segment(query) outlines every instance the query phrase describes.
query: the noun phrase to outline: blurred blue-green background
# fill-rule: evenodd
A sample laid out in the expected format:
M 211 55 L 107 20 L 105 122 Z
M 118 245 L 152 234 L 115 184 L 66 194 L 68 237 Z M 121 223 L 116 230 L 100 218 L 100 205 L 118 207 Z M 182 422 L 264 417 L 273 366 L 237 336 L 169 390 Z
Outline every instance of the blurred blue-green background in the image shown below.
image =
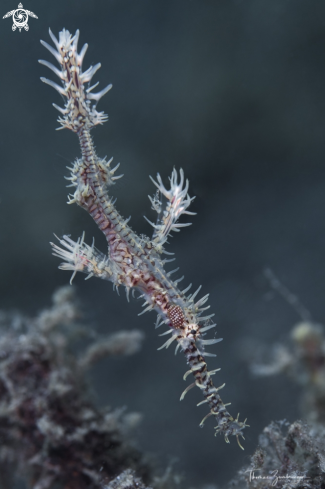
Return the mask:
M 182 378 L 187 366 L 180 352 L 176 358 L 172 350 L 156 352 L 162 342 L 154 328 L 155 314 L 138 317 L 140 303 L 135 300 L 127 304 L 123 290 L 119 298 L 108 283 L 77 276 L 75 282 L 89 326 L 100 333 L 138 327 L 147 333 L 143 350 L 134 357 L 104 360 L 93 370 L 91 379 L 99 405 L 126 406 L 145 415 L 136 438 L 143 450 L 155 453 L 162 466 L 177 457 L 176 470 L 185 474 L 188 485 L 227 482 L 248 459 L 256 445 L 258 433 L 273 419 L 295 420 L 299 415 L 299 390 L 286 379 L 252 379 L 246 360 L 258 342 L 269 344 L 285 340 L 299 316 L 280 298 L 272 294 L 262 272 L 267 265 L 304 304 L 317 322 L 325 321 L 325 10 L 325 2 L 312 0 L 129 0 L 55 1 L 26 0 L 23 7 L 34 12 L 39 19 L 29 18 L 29 32 L 11 31 L 12 19 L 1 19 L 0 162 L 0 308 L 21 309 L 32 315 L 49 304 L 53 289 L 68 282 L 69 274 L 57 270 L 58 260 L 51 256 L 49 241 L 56 235 L 70 234 L 75 240 L 84 230 L 89 244 L 94 235 L 98 249 L 106 250 L 105 241 L 89 216 L 76 206 L 66 206 L 66 166 L 79 155 L 77 136 L 67 131 L 55 132 L 57 114 L 51 103 L 60 104 L 60 95 L 40 82 L 40 75 L 55 79 L 55 75 L 36 61 L 41 58 L 55 62 L 38 40 L 50 41 L 48 27 L 56 34 L 63 28 L 81 31 L 80 44 L 89 43 L 84 68 L 101 61 L 102 67 L 94 79 L 103 87 L 113 82 L 113 90 L 101 100 L 98 109 L 109 113 L 109 122 L 92 131 L 99 156 L 114 156 L 125 176 L 111 190 L 124 217 L 132 215 L 131 226 L 140 233 L 152 232 L 142 215 L 155 219 L 147 197 L 155 191 L 148 177 L 160 172 L 165 182 L 173 167 L 182 168 L 190 181 L 190 195 L 197 195 L 191 210 L 197 212 L 192 225 L 170 240 L 169 251 L 175 252 L 185 284 L 203 285 L 202 294 L 210 292 L 211 310 L 216 313 L 218 335 L 225 340 L 212 348 L 219 356 L 209 362 L 211 368 L 222 367 L 215 383 L 226 383 L 222 398 L 231 404 L 231 414 L 247 417 L 251 428 L 247 430 L 244 453 L 233 439 L 230 446 L 213 436 L 213 423 L 210 419 L 201 431 L 197 426 L 207 410 L 195 407 L 201 392 L 191 391 L 181 404 L 178 397 L 186 386 Z M 13 0 L 1 1 L 1 16 L 18 7 Z

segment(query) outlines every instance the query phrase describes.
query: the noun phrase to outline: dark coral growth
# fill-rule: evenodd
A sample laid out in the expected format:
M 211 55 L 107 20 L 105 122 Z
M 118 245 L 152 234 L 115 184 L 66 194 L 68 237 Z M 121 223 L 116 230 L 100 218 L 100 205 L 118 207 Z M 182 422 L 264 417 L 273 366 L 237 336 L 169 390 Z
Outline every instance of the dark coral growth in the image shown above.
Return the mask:
M 254 362 L 251 368 L 255 375 L 266 376 L 285 374 L 291 379 L 302 386 L 301 410 L 304 420 L 309 423 L 297 421 L 291 424 L 285 421 L 281 422 L 273 422 L 265 428 L 259 439 L 259 446 L 252 457 L 250 467 L 243 468 L 231 485 L 253 489 L 266 489 L 274 487 L 280 487 L 286 489 L 324 489 L 325 485 L 325 338 L 323 326 L 312 321 L 311 315 L 294 294 L 285 287 L 270 270 L 266 270 L 266 275 L 273 289 L 277 291 L 296 311 L 300 316 L 302 320 L 291 329 L 291 345 L 277 344 L 271 350 L 271 355 L 268 354 L 269 347 L 256 348 L 249 360 Z
M 13 474 L 18 473 L 27 480 L 33 489 L 63 488 L 68 489 L 98 489 L 104 487 L 128 487 L 110 484 L 114 479 L 126 469 L 133 469 L 145 479 L 148 475 L 148 467 L 143 463 L 142 456 L 128 440 L 128 432 L 136 416 L 123 416 L 123 411 L 99 411 L 89 400 L 83 377 L 84 370 L 68 350 L 68 337 L 64 327 L 69 326 L 70 333 L 80 330 L 77 322 L 79 315 L 73 295 L 73 289 L 66 287 L 55 293 L 53 307 L 31 320 L 17 314 L 1 316 L 0 347 L 0 485 L 6 488 L 13 488 Z M 123 332 L 124 344 L 121 336 L 113 335 L 111 348 L 109 338 L 103 342 L 107 354 L 132 353 L 139 348 L 143 336 L 139 331 Z M 86 355 L 88 362 L 82 362 L 84 366 L 104 354 L 103 349 L 97 354 L 93 345 Z M 131 473 L 127 472 L 132 483 L 129 487 L 144 488 Z M 130 337 L 135 348 L 130 350 Z
M 134 471 L 127 469 L 113 480 L 109 484 L 104 486 L 103 489 L 146 489 L 146 486 L 142 483 L 141 479 L 135 476 Z
M 274 487 L 280 487 L 284 489 L 323 489 L 325 485 L 325 430 L 323 426 L 308 427 L 298 420 L 292 424 L 285 422 L 274 422 L 265 428 L 259 439 L 259 446 L 251 459 L 251 466 L 243 468 L 229 486 L 240 489 L 248 487 L 252 489 L 270 489 Z

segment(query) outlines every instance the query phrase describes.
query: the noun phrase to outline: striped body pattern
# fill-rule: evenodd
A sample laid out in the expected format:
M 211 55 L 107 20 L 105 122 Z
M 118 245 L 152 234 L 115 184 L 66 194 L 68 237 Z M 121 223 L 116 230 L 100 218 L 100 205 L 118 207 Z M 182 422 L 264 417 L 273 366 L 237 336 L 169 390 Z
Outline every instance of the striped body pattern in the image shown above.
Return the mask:
M 208 417 L 213 416 L 216 422 L 215 433 L 222 433 L 228 443 L 230 435 L 236 436 L 240 447 L 239 437 L 243 437 L 242 431 L 247 425 L 230 415 L 218 392 L 225 386 L 215 387 L 211 378 L 219 369 L 209 372 L 205 358 L 216 355 L 205 352 L 205 347 L 217 343 L 222 339 L 204 339 L 206 332 L 216 326 L 211 319 L 213 315 L 202 315 L 210 306 L 204 306 L 208 299 L 208 295 L 196 300 L 200 287 L 193 294 L 188 294 L 191 285 L 181 291 L 178 284 L 184 277 L 174 280 L 170 276 L 179 269 L 166 272 L 165 264 L 175 259 L 165 259 L 163 255 L 171 255 L 164 246 L 171 232 L 178 232 L 183 227 L 191 225 L 177 223 L 182 214 L 195 215 L 187 210 L 194 198 L 188 195 L 189 181 L 185 181 L 182 169 L 178 172 L 174 169 L 170 178 L 170 190 L 165 187 L 159 174 L 156 181 L 150 177 L 157 189 L 154 197 L 149 197 L 152 207 L 157 213 L 157 224 L 150 222 L 154 229 L 152 238 L 137 235 L 128 224 L 129 219 L 124 219 L 115 208 L 113 198 L 108 196 L 108 188 L 124 175 L 114 176 L 118 166 L 111 167 L 112 159 L 100 158 L 96 153 L 90 132 L 93 127 L 106 121 L 108 117 L 102 112 L 97 112 L 96 106 L 101 97 L 111 89 L 111 84 L 98 93 L 92 93 L 97 84 L 90 85 L 93 76 L 100 67 L 99 63 L 82 72 L 82 63 L 88 47 L 86 43 L 78 54 L 77 49 L 79 30 L 73 36 L 64 28 L 59 34 L 59 40 L 49 31 L 55 48 L 41 40 L 59 64 L 59 68 L 48 62 L 40 59 L 40 63 L 52 70 L 62 80 L 60 85 L 46 78 L 40 78 L 43 82 L 53 87 L 63 96 L 65 103 L 63 108 L 53 104 L 61 115 L 58 120 L 61 128 L 68 128 L 77 134 L 80 143 L 81 155 L 70 169 L 70 186 L 74 188 L 74 193 L 69 195 L 69 204 L 76 203 L 88 212 L 105 235 L 108 245 L 108 255 L 103 254 L 92 245 L 85 244 L 83 236 L 74 242 L 68 235 L 59 239 L 61 247 L 52 243 L 53 253 L 63 260 L 60 269 L 73 271 L 71 281 L 78 271 L 86 273 L 87 278 L 98 277 L 112 282 L 117 291 L 124 285 L 128 301 L 130 292 L 138 291 L 144 300 L 144 309 L 140 314 L 153 310 L 157 312 L 156 329 L 164 323 L 169 328 L 161 335 L 168 335 L 168 340 L 158 349 L 167 348 L 173 343 L 184 352 L 190 369 L 185 373 L 184 380 L 192 373 L 195 381 L 187 387 L 181 396 L 181 400 L 192 387 L 197 386 L 202 392 L 204 399 L 199 405 L 208 404 L 210 410 L 201 423 L 200 427 Z

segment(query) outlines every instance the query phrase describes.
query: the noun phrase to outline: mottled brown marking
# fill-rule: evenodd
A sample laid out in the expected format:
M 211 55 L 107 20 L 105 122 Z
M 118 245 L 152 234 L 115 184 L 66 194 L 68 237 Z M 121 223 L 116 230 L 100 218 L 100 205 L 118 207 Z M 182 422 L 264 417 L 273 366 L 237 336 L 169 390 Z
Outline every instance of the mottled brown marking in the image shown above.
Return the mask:
M 180 306 L 171 306 L 168 311 L 167 314 L 170 320 L 171 320 L 172 326 L 176 329 L 181 328 L 185 322 L 185 318 L 182 310 Z

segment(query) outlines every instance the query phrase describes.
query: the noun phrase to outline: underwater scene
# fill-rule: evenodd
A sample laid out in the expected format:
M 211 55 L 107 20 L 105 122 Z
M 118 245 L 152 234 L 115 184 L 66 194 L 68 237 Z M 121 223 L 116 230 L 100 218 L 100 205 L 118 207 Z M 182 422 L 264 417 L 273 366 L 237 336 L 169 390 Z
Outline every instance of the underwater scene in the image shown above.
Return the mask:
M 0 489 L 238 489 L 322 489 L 325 483 L 325 3 L 305 0 L 93 0 L 17 3 L 5 0 L 1 3 L 1 77 L 0 280 Z

